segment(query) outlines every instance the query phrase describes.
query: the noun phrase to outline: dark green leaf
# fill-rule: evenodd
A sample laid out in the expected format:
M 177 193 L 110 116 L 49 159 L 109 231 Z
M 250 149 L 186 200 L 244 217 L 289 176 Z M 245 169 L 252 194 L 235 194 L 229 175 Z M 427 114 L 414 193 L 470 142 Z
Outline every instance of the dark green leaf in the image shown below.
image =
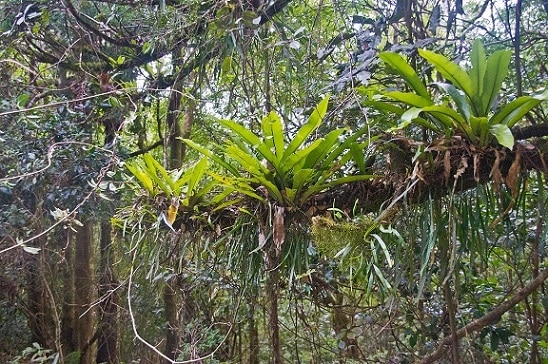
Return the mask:
M 394 72 L 402 77 L 412 88 L 418 95 L 424 97 L 422 98 L 430 99 L 430 96 L 425 85 L 416 73 L 414 69 L 405 60 L 400 54 L 392 52 L 382 52 L 379 56 Z
M 481 95 L 482 104 L 484 108 L 481 115 L 475 115 L 478 116 L 487 116 L 500 91 L 503 82 L 508 73 L 511 56 L 511 52 L 502 50 L 491 55 L 487 61 L 483 87 Z
M 328 95 L 319 103 L 312 113 L 308 120 L 298 131 L 295 136 L 291 141 L 283 154 L 283 158 L 287 158 L 297 150 L 307 139 L 313 131 L 317 129 L 326 113 L 329 100 L 330 96 Z
M 463 69 L 443 55 L 427 50 L 421 49 L 418 53 L 437 69 L 436 70 L 441 73 L 441 75 L 455 86 L 460 89 L 470 98 L 474 95 L 474 89 L 472 81 L 469 75 Z
M 503 124 L 495 124 L 490 127 L 491 134 L 495 136 L 499 144 L 508 148 L 512 151 L 515 141 L 510 129 L 507 125 Z

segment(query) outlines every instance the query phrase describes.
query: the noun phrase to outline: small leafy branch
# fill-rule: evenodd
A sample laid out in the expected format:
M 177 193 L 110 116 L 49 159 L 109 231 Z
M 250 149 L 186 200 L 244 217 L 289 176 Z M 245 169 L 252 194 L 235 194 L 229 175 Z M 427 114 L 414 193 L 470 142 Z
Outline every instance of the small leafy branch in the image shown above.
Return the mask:
M 400 118 L 400 123 L 397 129 L 402 129 L 414 123 L 440 134 L 462 133 L 472 144 L 484 147 L 493 143 L 494 139 L 501 145 L 513 149 L 514 139 L 510 129 L 542 101 L 548 99 L 548 91 L 536 96 L 521 96 L 493 111 L 504 80 L 508 74 L 511 52 L 507 50 L 500 50 L 487 57 L 481 41 L 476 40 L 473 45 L 470 60 L 472 67 L 467 71 L 441 54 L 422 49 L 418 53 L 447 81 L 434 83 L 452 101 L 441 104 L 434 103 L 434 97 L 412 67 L 401 55 L 391 52 L 383 52 L 380 57 L 390 69 L 404 80 L 411 90 L 407 92 L 397 91 L 387 91 L 382 94 L 393 101 L 367 101 L 367 104 L 380 110 L 396 113 Z M 404 107 L 395 106 L 393 100 L 404 105 Z

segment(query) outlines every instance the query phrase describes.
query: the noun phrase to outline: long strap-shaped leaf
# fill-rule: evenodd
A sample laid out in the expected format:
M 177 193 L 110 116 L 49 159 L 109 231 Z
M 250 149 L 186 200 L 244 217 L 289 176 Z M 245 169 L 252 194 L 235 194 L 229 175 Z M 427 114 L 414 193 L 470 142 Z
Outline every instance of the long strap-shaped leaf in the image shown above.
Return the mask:
M 239 177 L 240 175 L 239 171 L 233 166 L 227 163 L 221 158 L 211 150 L 197 143 L 196 143 L 189 139 L 183 139 L 184 142 L 189 146 L 207 157 L 213 160 L 228 171 L 234 176 Z
M 267 144 L 262 141 L 258 136 L 249 130 L 244 126 L 240 124 L 230 120 L 221 120 L 220 123 L 231 130 L 237 133 L 252 149 L 256 150 L 260 153 L 262 157 L 272 163 L 276 163 L 277 159 L 272 151 Z
M 501 124 L 505 124 L 512 128 L 516 123 L 541 102 L 548 99 L 548 91 L 545 91 L 543 94 L 535 96 L 523 96 L 516 99 L 506 105 L 494 115 L 490 120 L 490 125 Z
M 431 51 L 420 49 L 418 53 L 437 69 L 436 70 L 441 73 L 443 77 L 452 83 L 456 87 L 461 89 L 471 100 L 474 94 L 474 87 L 471 79 L 467 72 L 444 56 L 440 54 Z
M 135 162 L 129 162 L 125 164 L 125 165 L 128 170 L 135 176 L 150 195 L 154 195 L 154 187 L 152 179 L 144 171 L 139 163 Z
M 511 52 L 506 50 L 501 50 L 492 54 L 487 61 L 486 69 L 481 97 L 483 108 L 483 114 L 478 116 L 487 116 L 500 91 L 503 82 L 508 73 L 511 56 Z
M 272 111 L 268 115 L 263 118 L 261 124 L 263 135 L 263 140 L 266 145 L 272 150 L 274 150 L 276 157 L 278 163 L 279 163 L 284 151 L 285 146 L 284 139 L 284 132 L 282 123 L 279 115 Z
M 426 87 L 423 82 L 416 73 L 414 69 L 406 61 L 402 56 L 396 53 L 392 52 L 382 52 L 379 56 L 383 61 L 391 67 L 393 71 L 402 77 L 413 89 L 419 95 L 426 99 L 430 99 L 430 96 L 428 92 Z
M 283 154 L 283 159 L 287 158 L 297 150 L 305 142 L 312 132 L 318 128 L 324 117 L 326 113 L 329 100 L 330 96 L 328 94 L 317 106 L 314 110 L 310 116 L 308 120 L 298 131 L 295 136 L 291 141 L 286 149 Z
M 472 102 L 476 105 L 477 101 L 481 102 L 479 96 L 481 96 L 483 92 L 485 71 L 486 71 L 487 63 L 486 56 L 484 48 L 480 39 L 476 39 L 476 40 L 473 44 L 472 50 L 470 55 L 472 67 L 470 71 L 470 77 L 472 81 L 476 96 L 478 96 L 476 101 L 473 98 Z

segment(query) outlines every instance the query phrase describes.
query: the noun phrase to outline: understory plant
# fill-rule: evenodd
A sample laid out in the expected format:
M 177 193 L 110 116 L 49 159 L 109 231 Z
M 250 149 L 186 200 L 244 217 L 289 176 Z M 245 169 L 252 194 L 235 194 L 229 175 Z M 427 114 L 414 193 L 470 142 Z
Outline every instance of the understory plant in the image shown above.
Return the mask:
M 428 89 L 411 65 L 399 53 L 389 52 L 380 53 L 380 57 L 392 72 L 400 76 L 408 87 L 410 91 L 384 91 L 381 95 L 390 100 L 369 100 L 366 104 L 377 109 L 394 113 L 400 117 L 400 123 L 396 129 L 402 129 L 414 123 L 438 134 L 447 135 L 458 133 L 464 135 L 469 142 L 480 147 L 488 146 L 495 141 L 511 150 L 514 144 L 514 138 L 510 129 L 542 101 L 548 99 L 548 90 L 539 95 L 521 96 L 503 105 L 496 105 L 504 80 L 508 74 L 511 57 L 511 51 L 500 49 L 487 58 L 481 40 L 475 40 L 470 56 L 471 69 L 467 70 L 440 54 L 429 50 L 420 49 L 419 54 L 444 78 L 444 82 L 435 82 L 434 85 L 447 97 L 441 98 L 442 102 L 436 102 L 436 93 Z

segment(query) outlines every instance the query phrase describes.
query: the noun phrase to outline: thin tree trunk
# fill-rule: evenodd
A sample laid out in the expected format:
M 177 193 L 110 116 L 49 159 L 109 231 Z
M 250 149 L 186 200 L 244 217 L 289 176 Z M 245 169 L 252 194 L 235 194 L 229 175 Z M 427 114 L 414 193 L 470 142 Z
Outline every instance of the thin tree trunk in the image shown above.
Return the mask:
M 184 84 L 183 80 L 177 79 L 173 86 L 169 101 L 166 122 L 168 129 L 168 143 L 167 148 L 169 153 L 168 162 L 168 169 L 181 168 L 183 157 L 183 144 L 180 139 L 182 136 L 182 126 L 180 121 L 182 92 Z M 165 282 L 163 294 L 165 319 L 167 324 L 165 333 L 166 337 L 164 353 L 169 359 L 176 360 L 180 337 L 180 324 L 178 315 L 177 280 L 176 275 Z M 175 251 L 174 256 L 169 260 L 172 262 L 177 261 L 178 255 Z M 165 364 L 170 363 L 166 359 Z
M 27 300 L 29 316 L 28 317 L 28 324 L 31 331 L 32 341 L 39 343 L 43 348 L 53 349 L 57 348 L 55 344 L 56 340 L 54 335 L 55 331 L 53 328 L 57 325 L 53 320 L 52 310 L 56 307 L 52 307 L 46 287 L 47 283 L 44 276 L 46 269 L 45 258 L 45 250 L 42 248 L 38 255 L 29 257 L 28 272 L 27 278 L 28 282 L 27 287 Z
M 168 112 L 166 119 L 166 124 L 169 130 L 168 147 L 169 152 L 168 167 L 170 169 L 181 168 L 185 156 L 186 150 L 185 145 L 181 139 L 184 138 L 189 138 L 194 120 L 195 108 L 196 106 L 194 100 L 188 99 L 186 105 L 187 108 L 182 123 L 180 119 L 183 95 L 184 84 L 184 80 L 178 79 L 173 86 L 173 89 L 169 99 Z M 185 318 L 185 313 L 179 315 L 179 304 L 182 303 L 182 312 L 186 311 L 185 307 L 192 307 L 192 302 L 184 302 L 184 300 L 191 299 L 183 297 L 182 301 L 178 298 L 179 284 L 177 274 L 165 283 L 163 296 L 166 321 L 167 321 L 165 355 L 173 360 L 177 358 L 181 333 L 181 320 Z M 179 256 L 176 251 L 170 259 L 171 262 L 179 262 Z
M 75 265 L 74 260 L 74 253 L 75 249 L 68 232 L 67 231 L 66 240 L 67 238 L 66 246 L 64 249 L 64 257 L 65 265 L 63 271 L 63 294 L 62 317 L 62 321 L 61 334 L 63 346 L 63 352 L 65 356 L 76 351 L 77 345 L 74 331 L 76 327 L 75 293 L 74 286 L 74 269 Z
M 249 359 L 248 364 L 259 364 L 259 355 L 260 351 L 259 340 L 259 334 L 255 318 L 255 312 L 254 303 L 251 298 L 248 304 L 248 310 L 249 316 L 247 322 L 248 326 L 249 354 Z
M 179 344 L 179 322 L 177 304 L 177 286 L 176 281 L 178 280 L 174 277 L 165 282 L 163 295 L 164 303 L 164 309 L 167 323 L 166 334 L 166 342 L 164 354 L 171 359 L 175 360 L 177 356 L 177 352 Z M 170 363 L 167 359 L 165 363 Z
M 181 138 L 186 139 L 190 138 L 192 129 L 194 123 L 194 119 L 196 107 L 196 101 L 192 99 L 188 98 L 185 104 L 186 108 L 185 111 L 185 115 L 182 127 Z M 180 159 L 181 163 L 185 159 L 186 153 L 186 143 L 181 143 Z
M 93 306 L 94 300 L 94 284 L 93 273 L 94 275 L 93 262 L 94 228 L 92 220 L 84 222 L 84 226 L 78 227 L 74 242 L 75 246 L 74 284 L 75 299 L 76 327 L 75 333 L 77 346 L 77 350 L 80 351 L 80 364 L 90 364 L 94 362 L 94 358 L 92 347 L 92 339 L 94 335 L 95 319 L 95 310 Z
M 449 321 L 450 333 L 452 340 L 451 352 L 452 356 L 452 362 L 455 364 L 459 364 L 460 362 L 459 343 L 459 339 L 457 335 L 456 312 L 453 296 L 450 286 L 450 281 L 448 278 L 444 284 L 444 293 L 446 304 Z
M 119 304 L 119 298 L 118 291 L 116 290 L 118 283 L 112 267 L 114 263 L 114 250 L 111 237 L 111 225 L 109 221 L 104 220 L 101 224 L 100 255 L 100 272 L 99 297 L 102 298 L 100 306 L 102 315 L 100 321 L 98 329 L 98 345 L 96 361 L 98 363 L 116 364 L 120 362 L 118 342 L 119 342 L 119 312 L 118 308 Z
M 174 84 L 170 95 L 166 120 L 166 125 L 168 129 L 168 140 L 167 140 L 169 152 L 168 164 L 169 168 L 178 168 L 182 165 L 183 155 L 183 143 L 180 139 L 182 136 L 182 131 L 183 129 L 180 121 L 182 93 L 184 85 L 183 80 L 177 79 Z
M 271 243 L 269 251 L 266 253 L 268 256 L 267 266 L 268 276 L 266 287 L 266 294 L 268 302 L 268 329 L 270 341 L 271 355 L 271 364 L 280 364 L 283 362 L 281 352 L 280 342 L 279 323 L 278 301 L 279 295 L 279 282 L 280 278 L 278 268 L 278 262 L 279 260 L 274 247 Z

